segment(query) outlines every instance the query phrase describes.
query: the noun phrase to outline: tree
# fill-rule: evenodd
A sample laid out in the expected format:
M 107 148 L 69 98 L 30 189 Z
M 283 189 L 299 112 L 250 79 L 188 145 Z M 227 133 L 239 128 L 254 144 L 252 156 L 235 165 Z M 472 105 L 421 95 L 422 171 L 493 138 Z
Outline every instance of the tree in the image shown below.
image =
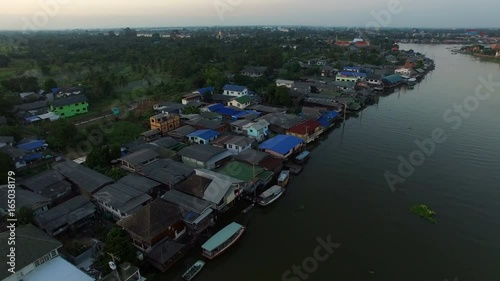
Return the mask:
M 4 68 L 9 66 L 11 62 L 11 59 L 5 55 L 0 55 L 0 68 Z
M 0 172 L 2 176 L 0 178 L 0 184 L 7 184 L 7 176 L 4 176 L 10 171 L 15 171 L 15 166 L 13 161 L 11 157 L 8 155 L 0 152 Z
M 193 106 L 190 106 L 183 109 L 183 111 L 184 114 L 200 114 L 200 112 L 199 108 L 197 108 Z
M 103 252 L 104 254 L 98 259 L 98 263 L 103 271 L 106 273 L 110 273 L 110 269 L 108 263 L 111 259 L 110 255 L 114 255 L 114 256 L 119 258 L 121 263 L 125 262 L 136 263 L 137 259 L 136 250 L 130 238 L 128 237 L 126 232 L 120 228 L 115 227 L 109 231 L 106 237 L 106 240 L 104 244 Z
M 51 147 L 53 149 L 57 151 L 63 151 L 67 147 L 71 147 L 75 146 L 82 136 L 78 131 L 77 127 L 66 120 L 62 119 L 51 123 L 50 126 L 50 133 L 47 138 L 47 141 Z
M 16 215 L 16 217 L 21 225 L 28 224 L 30 224 L 32 221 L 34 216 L 33 214 L 33 210 L 30 208 L 23 206 L 19 209 L 19 210 Z
M 110 150 L 108 146 L 101 146 L 99 147 L 94 147 L 90 153 L 87 156 L 85 163 L 89 168 L 93 169 L 97 167 L 99 167 L 104 168 L 109 166 L 112 159 L 111 158 Z
M 57 84 L 55 80 L 51 78 L 47 80 L 46 80 L 44 84 L 44 89 L 47 91 L 51 91 L 51 89 L 56 88 L 57 88 L 58 85 Z

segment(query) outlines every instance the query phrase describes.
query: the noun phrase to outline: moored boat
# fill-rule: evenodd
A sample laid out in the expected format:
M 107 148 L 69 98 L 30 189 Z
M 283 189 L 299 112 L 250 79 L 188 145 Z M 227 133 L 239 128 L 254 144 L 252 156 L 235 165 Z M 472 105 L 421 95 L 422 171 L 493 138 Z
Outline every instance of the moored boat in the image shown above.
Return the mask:
M 286 187 L 289 181 L 290 175 L 290 171 L 288 170 L 282 170 L 278 177 L 277 184 L 282 187 Z
M 303 164 L 309 160 L 310 156 L 310 152 L 306 150 L 302 152 L 293 159 L 294 162 L 299 164 Z
M 261 194 L 259 196 L 258 204 L 261 206 L 267 206 L 271 204 L 281 197 L 285 190 L 284 188 L 278 185 L 275 185 L 265 191 Z
M 205 264 L 205 262 L 201 260 L 199 260 L 189 268 L 182 276 L 182 278 L 188 281 L 192 280 L 197 274 L 201 271 Z
M 414 86 L 416 84 L 417 80 L 416 78 L 412 78 L 408 79 L 408 83 L 407 81 L 408 86 Z
M 243 234 L 246 228 L 241 225 L 237 223 L 233 222 L 224 228 L 214 235 L 206 242 L 202 246 L 203 251 L 202 256 L 203 256 L 209 259 L 213 259 L 221 254 L 225 251 L 237 241 Z

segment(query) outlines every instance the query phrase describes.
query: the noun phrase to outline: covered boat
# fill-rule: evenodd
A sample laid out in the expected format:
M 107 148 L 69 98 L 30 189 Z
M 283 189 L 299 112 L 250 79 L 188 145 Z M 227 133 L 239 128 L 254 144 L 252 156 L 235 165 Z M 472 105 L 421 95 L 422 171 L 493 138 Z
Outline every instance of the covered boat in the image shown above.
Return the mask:
M 288 170 L 282 170 L 278 177 L 277 184 L 282 187 L 286 187 L 289 181 L 290 175 L 290 171 Z
M 213 236 L 206 242 L 202 246 L 203 251 L 202 255 L 208 259 L 212 259 L 216 257 L 221 254 L 236 242 L 243 234 L 246 228 L 241 225 L 237 223 L 233 222 L 221 230 Z
M 261 206 L 266 206 L 271 204 L 278 199 L 282 195 L 285 190 L 284 188 L 278 185 L 275 185 L 270 188 L 259 195 L 259 199 L 258 204 Z
M 302 152 L 294 158 L 294 162 L 299 163 L 297 164 L 302 164 L 306 162 L 310 157 L 310 152 L 306 150 Z

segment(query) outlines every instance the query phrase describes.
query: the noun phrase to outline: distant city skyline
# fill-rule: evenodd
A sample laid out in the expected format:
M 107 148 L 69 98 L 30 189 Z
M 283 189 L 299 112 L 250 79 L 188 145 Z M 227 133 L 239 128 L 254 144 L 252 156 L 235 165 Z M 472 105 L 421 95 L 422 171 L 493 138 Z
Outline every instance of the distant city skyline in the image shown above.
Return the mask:
M 131 0 L 124 1 L 110 0 L 103 1 L 91 0 L 20 0 L 5 2 L 0 13 L 0 30 L 27 30 L 82 29 L 113 29 L 125 27 L 137 28 L 160 27 L 221 26 L 280 26 L 335 26 L 429 28 L 500 28 L 498 17 L 500 2 L 493 0 L 478 0 L 471 2 L 460 3 L 450 0 L 443 0 L 436 2 L 429 0 L 359 0 L 353 3 L 337 1 L 317 0 L 207 0 L 149 0 L 145 1 Z

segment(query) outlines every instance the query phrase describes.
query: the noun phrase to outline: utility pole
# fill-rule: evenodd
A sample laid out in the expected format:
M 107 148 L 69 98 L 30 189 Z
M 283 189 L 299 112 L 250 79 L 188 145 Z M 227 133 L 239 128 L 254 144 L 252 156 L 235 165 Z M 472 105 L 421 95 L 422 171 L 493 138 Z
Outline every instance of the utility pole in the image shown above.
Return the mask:
M 120 261 L 120 258 L 114 255 L 113 253 L 107 252 L 108 255 L 111 256 L 112 260 L 112 262 L 110 262 L 110 267 L 115 273 L 118 279 L 118 281 L 121 281 L 121 278 L 117 268 L 118 268 L 116 263 L 115 260 Z

